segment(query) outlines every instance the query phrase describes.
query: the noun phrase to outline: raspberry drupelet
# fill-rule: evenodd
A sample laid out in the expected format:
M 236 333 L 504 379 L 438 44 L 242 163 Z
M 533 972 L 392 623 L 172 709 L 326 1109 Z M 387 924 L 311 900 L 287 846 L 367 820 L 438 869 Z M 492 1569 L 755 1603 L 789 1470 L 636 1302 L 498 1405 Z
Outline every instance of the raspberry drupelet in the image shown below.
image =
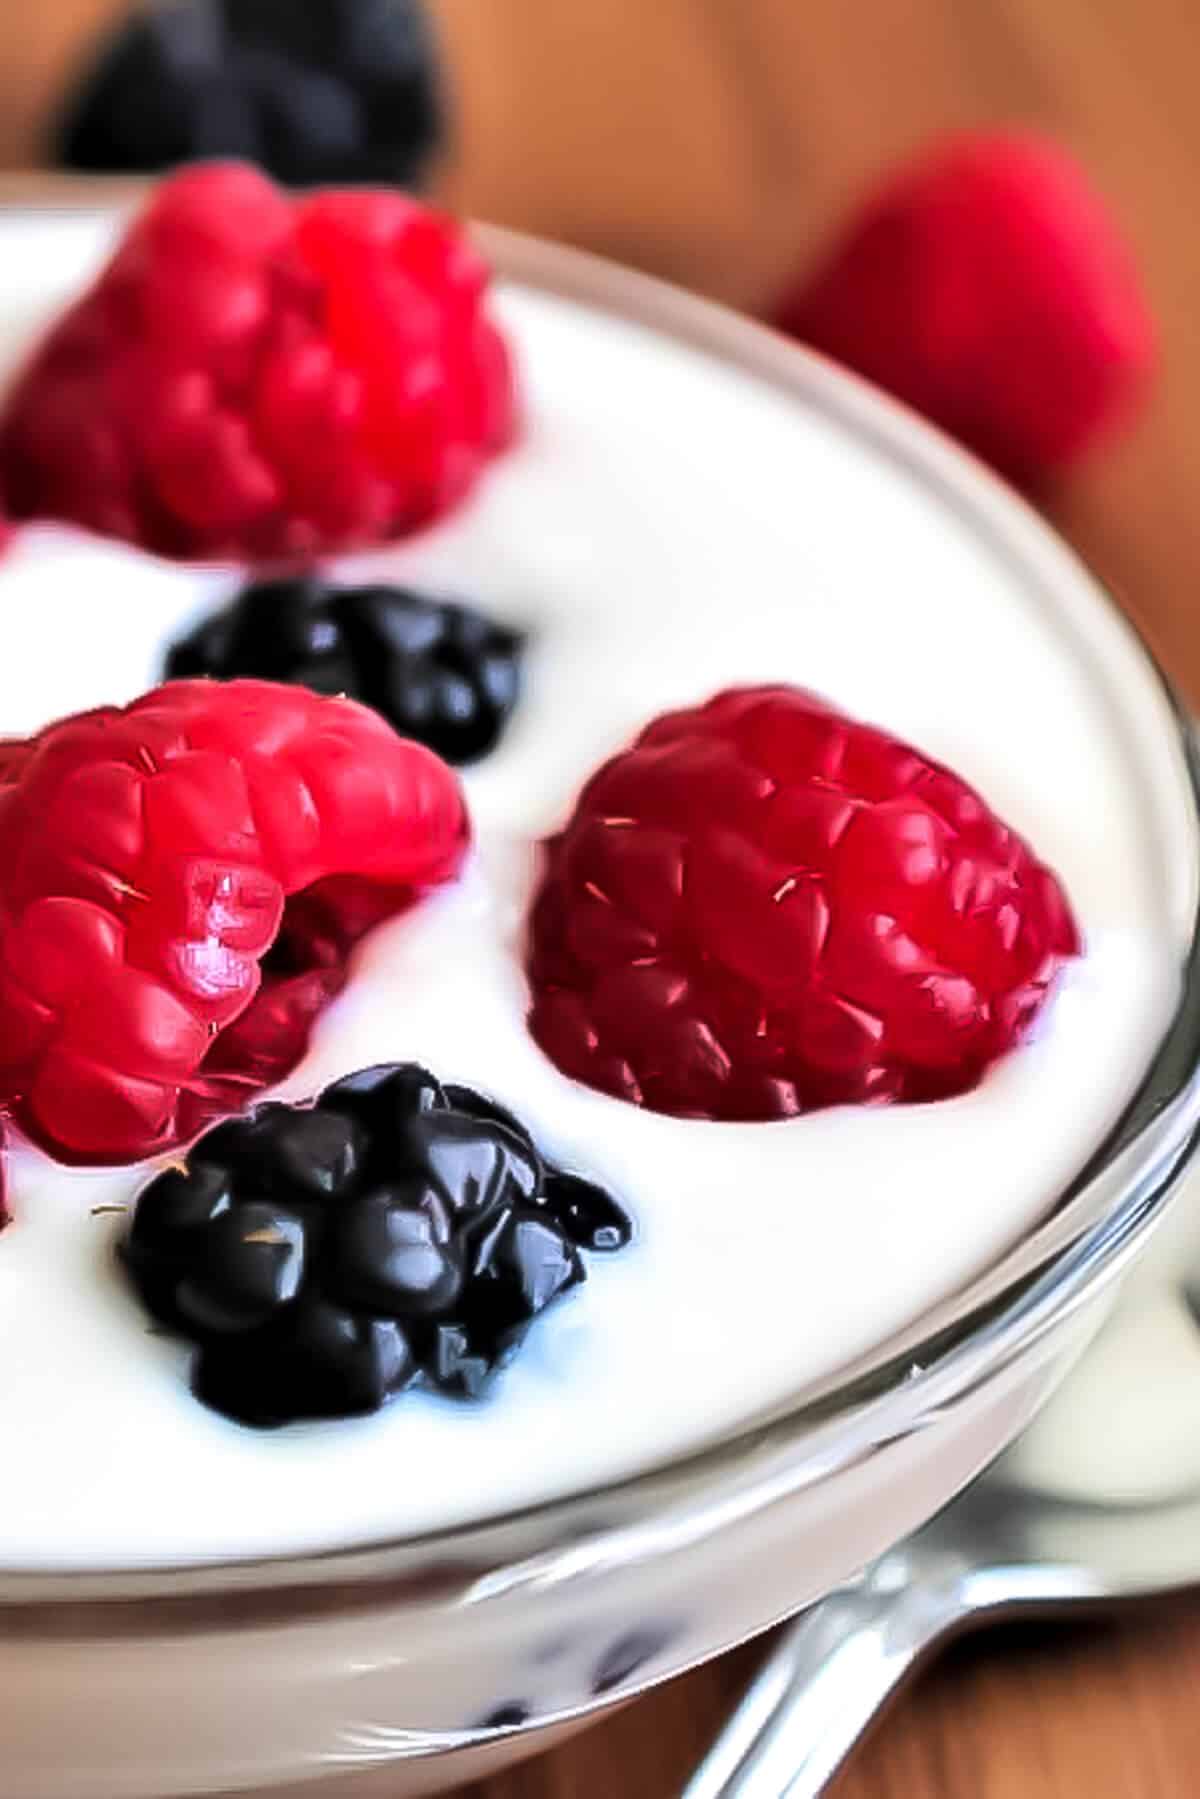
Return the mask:
M 396 191 L 326 191 L 293 201 L 248 165 L 214 164 L 188 169 L 162 184 L 92 288 L 58 322 L 20 375 L 0 416 L 0 474 L 10 515 L 62 519 L 171 557 L 276 562 L 393 539 L 428 521 L 457 500 L 514 432 L 514 387 L 508 351 L 486 308 L 487 270 L 454 223 Z
M 212 1116 L 236 1110 L 263 1085 L 281 1078 L 303 1054 L 315 1016 L 344 982 L 348 955 L 366 931 L 458 872 L 469 836 L 458 780 L 440 760 L 356 703 L 266 682 L 168 683 L 122 710 L 106 709 L 63 720 L 29 740 L 0 746 L 0 1103 L 38 1144 L 65 1162 L 124 1162 L 190 1137 Z
M 1080 952 L 1080 936 L 1057 879 L 958 776 L 885 733 L 849 719 L 809 693 L 781 686 L 730 690 L 698 707 L 661 716 L 589 780 L 564 831 L 547 843 L 528 944 L 532 1033 L 563 1072 L 603 1091 L 668 1114 L 732 1120 L 768 1120 L 839 1103 L 928 1100 L 965 1092 L 1027 1033 L 1063 963 Z

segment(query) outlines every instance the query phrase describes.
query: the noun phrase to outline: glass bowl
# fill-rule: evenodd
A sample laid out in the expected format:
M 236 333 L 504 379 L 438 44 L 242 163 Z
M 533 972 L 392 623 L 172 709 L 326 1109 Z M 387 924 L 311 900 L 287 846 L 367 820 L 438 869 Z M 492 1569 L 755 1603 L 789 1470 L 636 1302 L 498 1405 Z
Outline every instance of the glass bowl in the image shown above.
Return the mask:
M 1096 1329 L 1120 1276 L 1159 1219 L 1194 1143 L 1200 1111 L 1200 935 L 1193 929 L 1179 1008 L 1128 1110 L 1036 1229 L 982 1276 L 851 1367 L 714 1446 L 636 1477 L 478 1525 L 356 1550 L 199 1568 L 71 1574 L 0 1572 L 0 1757 L 9 1791 L 26 1799 L 168 1799 L 223 1792 L 314 1799 L 434 1792 L 544 1747 L 606 1707 L 729 1647 L 815 1600 L 928 1517 L 1018 1433 Z M 908 468 L 1043 588 L 1084 590 L 1097 607 L 1111 604 L 1031 510 L 944 438 L 849 376 L 726 311 L 580 253 L 490 230 L 482 241 L 503 276 L 647 324 L 730 362 L 820 411 Z M 1200 871 L 1200 777 L 1187 728 L 1167 696 L 1161 749 L 1187 795 L 1191 836 L 1178 853 Z

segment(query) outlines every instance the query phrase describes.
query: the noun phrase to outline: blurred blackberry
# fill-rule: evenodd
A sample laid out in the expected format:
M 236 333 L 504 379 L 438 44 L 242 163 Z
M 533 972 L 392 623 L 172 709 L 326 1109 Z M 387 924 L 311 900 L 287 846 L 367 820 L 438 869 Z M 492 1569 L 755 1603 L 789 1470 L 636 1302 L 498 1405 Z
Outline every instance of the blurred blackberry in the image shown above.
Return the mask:
M 586 1276 L 580 1246 L 620 1248 L 632 1234 L 626 1214 L 593 1184 L 546 1168 L 525 1127 L 494 1102 L 464 1087 L 444 1087 L 415 1064 L 389 1064 L 361 1071 L 330 1086 L 312 1106 L 266 1104 L 205 1134 L 184 1163 L 159 1174 L 141 1193 L 121 1253 L 124 1266 L 155 1319 L 196 1345 L 192 1383 L 199 1399 L 240 1422 L 267 1428 L 299 1419 L 368 1413 L 416 1382 L 457 1397 L 476 1398 L 517 1350 L 534 1319 Z M 595 1220 L 599 1204 L 607 1222 L 604 1242 L 579 1219 Z
M 439 144 L 443 126 L 434 43 L 420 0 L 159 0 L 143 7 L 107 42 L 64 107 L 53 134 L 52 155 L 60 165 L 88 170 L 154 172 L 199 158 L 232 156 L 254 161 L 287 185 L 374 181 L 417 186 Z
M 306 686 L 324 694 L 343 694 L 361 701 L 384 715 L 401 734 L 421 741 L 454 764 L 479 760 L 497 744 L 519 696 L 521 637 L 472 609 L 392 585 L 334 588 L 314 574 L 252 585 L 170 647 L 164 667 L 167 678 L 248 676 Z

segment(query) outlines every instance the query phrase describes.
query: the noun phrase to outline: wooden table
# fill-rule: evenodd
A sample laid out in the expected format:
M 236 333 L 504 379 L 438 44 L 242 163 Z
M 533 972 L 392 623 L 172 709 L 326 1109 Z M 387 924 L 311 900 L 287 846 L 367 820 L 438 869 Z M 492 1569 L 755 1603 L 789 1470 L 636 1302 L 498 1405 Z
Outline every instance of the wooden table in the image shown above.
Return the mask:
M 764 0 L 431 0 L 444 33 L 460 123 L 456 151 L 440 174 L 442 191 L 480 215 L 584 242 L 750 307 L 819 255 L 846 209 L 879 168 L 937 129 L 1014 118 L 1056 131 L 1080 151 L 1113 201 L 1138 252 L 1163 330 L 1163 375 L 1153 402 L 1134 435 L 1062 485 L 1049 510 L 1146 628 L 1180 681 L 1200 699 L 1200 113 L 1195 89 L 1200 23 L 1196 0 Z M 1200 1602 L 1183 1601 L 1139 1619 L 1081 1630 L 1030 1630 L 957 1646 L 894 1709 L 836 1785 L 836 1799 L 1184 1799 L 1200 1794 Z M 470 1799 L 672 1799 L 762 1651 L 750 1649 L 668 1686 L 535 1765 L 471 1790 Z M 0 166 L 32 167 L 47 109 L 87 42 L 128 0 L 44 0 L 34 9 L 9 1 L 0 11 Z

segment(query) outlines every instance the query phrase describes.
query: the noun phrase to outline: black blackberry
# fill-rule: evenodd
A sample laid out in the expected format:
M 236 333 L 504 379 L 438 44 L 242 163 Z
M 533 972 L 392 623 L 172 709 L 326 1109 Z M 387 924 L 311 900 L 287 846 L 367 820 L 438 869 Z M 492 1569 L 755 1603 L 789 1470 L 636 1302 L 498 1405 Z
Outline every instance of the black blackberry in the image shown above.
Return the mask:
M 349 695 L 375 708 L 403 734 L 427 744 L 449 762 L 460 764 L 478 760 L 496 746 L 519 695 L 522 638 L 469 607 L 388 585 L 337 588 L 310 574 L 252 585 L 169 647 L 164 670 L 168 678 L 249 676 L 307 686 L 321 693 Z
M 254 160 L 286 184 L 301 186 L 322 182 L 389 182 L 412 186 L 422 176 L 438 144 L 443 124 L 432 32 L 418 0 L 159 0 L 138 10 L 106 44 L 66 104 L 55 132 L 54 158 L 65 166 L 104 171 L 153 172 L 204 156 L 236 156 Z
M 268 1104 L 208 1131 L 182 1164 L 157 1175 L 141 1193 L 120 1256 L 153 1317 L 196 1345 L 192 1383 L 198 1398 L 241 1422 L 259 1426 L 369 1412 L 415 1382 L 458 1397 L 476 1398 L 515 1352 L 534 1319 L 586 1276 L 580 1248 L 614 1249 L 630 1241 L 631 1223 L 615 1201 L 594 1184 L 545 1165 L 524 1126 L 500 1104 L 467 1088 L 443 1085 L 416 1064 L 394 1064 L 360 1071 L 328 1087 L 312 1105 Z

